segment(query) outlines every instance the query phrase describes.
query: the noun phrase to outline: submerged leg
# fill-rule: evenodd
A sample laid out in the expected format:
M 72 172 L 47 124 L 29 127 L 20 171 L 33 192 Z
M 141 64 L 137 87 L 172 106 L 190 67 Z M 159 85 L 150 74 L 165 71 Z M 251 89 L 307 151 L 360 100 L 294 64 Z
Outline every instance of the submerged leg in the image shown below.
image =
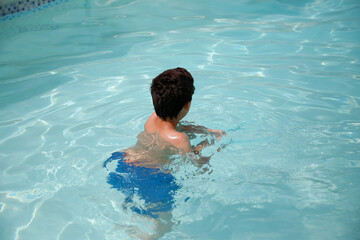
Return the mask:
M 173 214 L 172 216 L 172 211 L 167 211 L 169 212 L 160 212 L 158 213 L 159 217 L 155 219 L 154 218 L 155 222 L 156 225 L 154 231 L 155 231 L 154 235 L 152 235 L 150 239 L 153 240 L 158 239 L 162 237 L 167 233 L 171 232 L 172 227 L 174 224 L 173 220 L 172 222 Z

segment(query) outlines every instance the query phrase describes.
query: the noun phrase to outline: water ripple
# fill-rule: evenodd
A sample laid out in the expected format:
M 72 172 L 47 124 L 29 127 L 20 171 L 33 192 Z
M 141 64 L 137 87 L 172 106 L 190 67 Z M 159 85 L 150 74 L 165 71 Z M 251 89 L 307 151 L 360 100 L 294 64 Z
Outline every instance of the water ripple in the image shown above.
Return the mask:
M 114 38 L 118 38 L 135 37 L 148 37 L 157 35 L 153 32 L 134 32 L 130 33 L 123 33 L 114 35 Z

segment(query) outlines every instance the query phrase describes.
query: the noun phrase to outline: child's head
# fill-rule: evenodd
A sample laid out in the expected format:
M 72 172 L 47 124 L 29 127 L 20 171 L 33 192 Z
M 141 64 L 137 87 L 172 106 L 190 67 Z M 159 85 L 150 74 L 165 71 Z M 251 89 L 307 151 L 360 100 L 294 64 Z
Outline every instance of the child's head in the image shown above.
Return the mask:
M 176 118 L 185 105 L 192 100 L 192 96 L 194 92 L 195 88 L 193 84 L 194 80 L 190 73 L 186 69 L 182 68 L 177 68 L 171 69 L 165 71 L 152 80 L 151 88 L 151 92 L 154 106 L 157 116 L 164 120 Z

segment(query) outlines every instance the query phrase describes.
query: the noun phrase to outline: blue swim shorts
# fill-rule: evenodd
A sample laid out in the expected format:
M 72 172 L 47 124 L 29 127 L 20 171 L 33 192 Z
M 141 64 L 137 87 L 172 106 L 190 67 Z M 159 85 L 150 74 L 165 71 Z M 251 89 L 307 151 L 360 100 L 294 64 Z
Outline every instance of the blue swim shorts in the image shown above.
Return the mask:
M 110 172 L 106 181 L 113 187 L 122 192 L 126 195 L 125 204 L 132 203 L 133 196 L 136 194 L 145 201 L 145 205 L 142 207 L 138 207 L 132 206 L 131 209 L 135 212 L 157 218 L 158 216 L 157 212 L 165 212 L 171 210 L 174 203 L 174 193 L 180 188 L 177 184 L 173 175 L 169 173 L 165 173 L 156 168 L 150 168 L 131 165 L 125 161 L 126 153 L 122 152 L 114 152 L 111 157 L 104 162 L 104 168 L 111 161 L 117 160 L 117 167 L 115 172 Z

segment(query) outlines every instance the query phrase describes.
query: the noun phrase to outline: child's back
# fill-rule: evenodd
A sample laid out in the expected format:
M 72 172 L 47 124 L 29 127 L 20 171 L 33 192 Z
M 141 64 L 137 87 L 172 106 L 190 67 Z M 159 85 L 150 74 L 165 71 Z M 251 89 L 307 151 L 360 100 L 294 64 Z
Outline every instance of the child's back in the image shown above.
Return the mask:
M 160 168 L 165 165 L 169 163 L 169 157 L 173 155 L 179 154 L 179 150 L 173 145 L 167 141 L 162 138 L 158 133 L 150 133 L 146 131 L 146 130 L 137 135 L 137 143 L 133 146 L 122 151 L 126 153 L 126 161 L 134 165 L 147 167 L 154 168 Z

